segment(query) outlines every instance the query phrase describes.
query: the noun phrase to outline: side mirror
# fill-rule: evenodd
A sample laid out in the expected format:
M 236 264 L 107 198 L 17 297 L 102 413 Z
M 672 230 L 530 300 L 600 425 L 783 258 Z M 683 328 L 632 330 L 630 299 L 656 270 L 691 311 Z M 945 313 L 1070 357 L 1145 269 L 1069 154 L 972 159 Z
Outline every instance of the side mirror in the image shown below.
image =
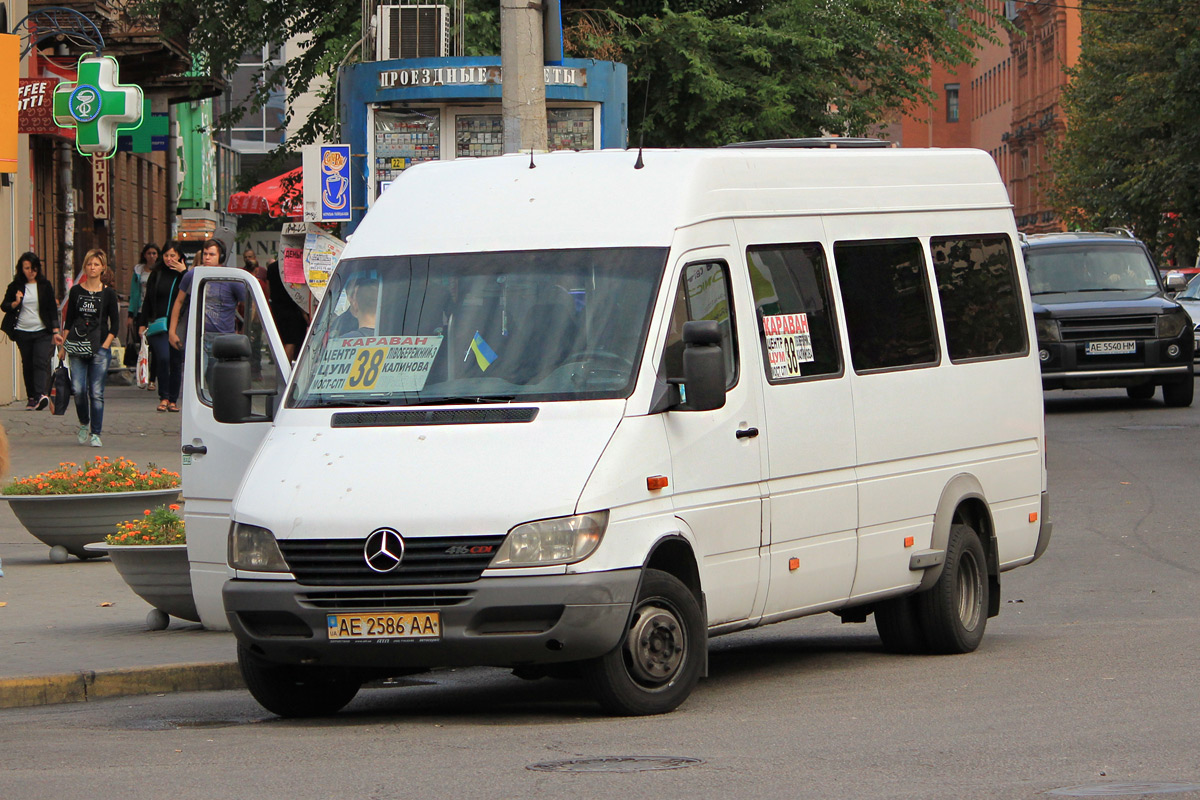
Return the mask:
M 226 334 L 215 338 L 212 347 L 213 362 L 210 375 L 214 419 L 219 423 L 236 424 L 252 420 L 251 395 L 251 371 L 250 358 L 252 351 L 248 336 L 237 334 Z
M 1165 284 L 1168 291 L 1181 291 L 1186 288 L 1188 281 L 1187 277 L 1183 273 L 1176 271 L 1171 271 L 1166 276 Z
M 685 348 L 682 359 L 684 375 L 683 382 L 685 407 L 690 410 L 703 411 L 723 408 L 726 398 L 725 360 L 720 345 L 721 337 L 718 323 L 710 319 L 685 322 L 682 333 Z

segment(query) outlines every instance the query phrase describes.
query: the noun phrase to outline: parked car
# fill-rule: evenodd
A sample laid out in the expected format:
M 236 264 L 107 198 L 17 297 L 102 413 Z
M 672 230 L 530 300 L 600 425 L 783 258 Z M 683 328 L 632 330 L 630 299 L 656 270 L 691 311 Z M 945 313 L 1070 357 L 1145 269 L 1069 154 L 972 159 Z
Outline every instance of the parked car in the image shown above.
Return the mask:
M 1200 276 L 1194 276 L 1184 290 L 1175 295 L 1173 299 L 1181 305 L 1188 313 L 1193 324 L 1193 334 L 1195 346 L 1195 353 L 1194 358 L 1200 358 Z
M 1023 249 L 1031 291 L 1044 389 L 1125 388 L 1131 399 L 1149 399 L 1158 385 L 1163 387 L 1163 399 L 1168 406 L 1190 406 L 1194 394 L 1193 363 L 1195 348 L 1193 320 L 1180 304 L 1168 298 L 1165 292 L 1184 288 L 1182 275 L 1164 280 L 1145 245 L 1127 232 L 1111 233 L 1073 232 L 1026 236 Z

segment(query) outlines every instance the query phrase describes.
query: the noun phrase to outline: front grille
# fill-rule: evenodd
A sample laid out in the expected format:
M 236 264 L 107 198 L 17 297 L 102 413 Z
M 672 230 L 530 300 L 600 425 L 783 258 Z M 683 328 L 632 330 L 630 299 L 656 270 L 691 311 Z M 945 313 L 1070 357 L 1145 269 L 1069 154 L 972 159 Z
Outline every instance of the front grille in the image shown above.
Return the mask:
M 289 568 L 300 584 L 309 585 L 367 586 L 384 585 L 392 586 L 471 582 L 478 579 L 505 538 L 504 534 L 488 536 L 419 537 L 405 538 L 405 550 L 401 565 L 388 573 L 377 573 L 367 565 L 364 554 L 365 539 L 322 539 L 282 540 L 279 544 Z
M 371 411 L 334 413 L 330 426 L 336 428 L 357 427 L 411 426 L 512 423 L 523 423 L 532 422 L 538 414 L 539 409 L 535 407 L 490 407 L 466 409 L 431 409 L 396 411 Z
M 1157 317 L 1153 315 L 1132 315 L 1128 316 L 1114 316 L 1063 318 L 1058 319 L 1062 341 L 1081 341 L 1147 339 L 1156 338 L 1157 328 Z
M 298 596 L 300 604 L 313 608 L 337 610 L 371 608 L 369 609 L 438 608 L 459 605 L 469 601 L 474 594 L 471 590 L 413 589 L 382 589 L 378 590 L 332 591 L 318 591 L 303 593 Z

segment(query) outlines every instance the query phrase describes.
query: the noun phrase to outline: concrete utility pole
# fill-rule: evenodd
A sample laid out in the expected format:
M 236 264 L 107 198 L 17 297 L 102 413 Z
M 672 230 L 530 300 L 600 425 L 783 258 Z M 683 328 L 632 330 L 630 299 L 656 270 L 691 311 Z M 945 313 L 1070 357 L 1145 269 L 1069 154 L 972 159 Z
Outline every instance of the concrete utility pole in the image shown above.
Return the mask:
M 506 153 L 516 152 L 543 151 L 547 149 L 547 119 L 545 95 L 542 5 L 535 0 L 501 0 L 501 57 L 503 77 L 502 92 L 502 116 L 504 147 Z

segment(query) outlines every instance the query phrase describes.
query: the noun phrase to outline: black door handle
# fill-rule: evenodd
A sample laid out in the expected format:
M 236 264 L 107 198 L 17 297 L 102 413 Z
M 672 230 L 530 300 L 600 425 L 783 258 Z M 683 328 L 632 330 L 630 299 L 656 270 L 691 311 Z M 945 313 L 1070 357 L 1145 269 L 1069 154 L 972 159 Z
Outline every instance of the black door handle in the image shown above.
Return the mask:
M 759 436 L 759 431 L 756 427 L 751 427 L 746 429 L 740 429 L 736 431 L 735 435 L 737 439 L 753 438 Z
M 182 455 L 195 455 L 197 454 L 202 455 L 207 453 L 207 447 L 203 445 L 184 444 L 181 448 Z

